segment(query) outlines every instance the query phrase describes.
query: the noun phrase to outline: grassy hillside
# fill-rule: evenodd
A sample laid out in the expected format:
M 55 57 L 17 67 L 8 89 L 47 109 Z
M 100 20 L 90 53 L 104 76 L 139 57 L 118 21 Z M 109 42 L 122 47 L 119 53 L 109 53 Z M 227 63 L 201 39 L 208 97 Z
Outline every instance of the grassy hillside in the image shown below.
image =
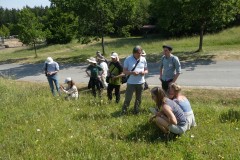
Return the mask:
M 155 125 L 147 122 L 150 115 L 148 108 L 154 105 L 151 99 L 149 91 L 145 91 L 140 116 L 135 116 L 131 114 L 124 116 L 120 116 L 121 105 L 124 98 L 123 94 L 120 104 L 108 103 L 106 97 L 106 93 L 104 93 L 103 102 L 98 99 L 93 99 L 87 90 L 78 86 L 80 90 L 80 99 L 76 101 L 66 101 L 61 97 L 52 97 L 49 88 L 47 84 L 18 82 L 0 78 L 0 105 L 1 109 L 0 116 L 0 159 L 107 159 L 171 159 L 175 160 L 184 159 L 239 159 L 240 155 L 239 137 L 240 127 L 239 118 L 240 120 L 240 92 L 237 90 L 218 90 L 184 89 L 184 93 L 189 97 L 195 114 L 198 126 L 189 131 L 184 135 L 174 140 L 167 141 L 163 137 L 161 132 Z M 125 88 L 122 88 L 122 94 Z
M 120 57 L 123 58 L 130 54 L 131 54 L 132 48 L 136 45 L 141 45 L 148 55 L 148 60 L 153 62 L 158 60 L 161 54 L 162 50 L 161 46 L 164 44 L 171 44 L 174 48 L 174 54 L 178 55 L 181 60 L 209 59 L 240 59 L 240 27 L 236 27 L 211 35 L 204 35 L 204 52 L 200 53 L 192 53 L 198 48 L 199 40 L 199 36 L 192 37 L 188 37 L 176 39 L 171 39 L 167 40 L 149 36 L 148 38 L 137 37 L 127 38 L 114 38 L 114 39 L 106 37 L 105 40 L 105 45 L 106 57 L 109 57 L 111 52 L 114 51 L 120 54 Z M 0 62 L 5 63 L 10 63 L 15 62 L 24 63 L 24 62 L 31 63 L 35 63 L 42 62 L 47 58 L 45 57 L 51 56 L 59 62 L 62 63 L 75 63 L 84 62 L 87 58 L 91 56 L 95 56 L 96 50 L 101 50 L 101 46 L 100 42 L 94 42 L 87 45 L 78 44 L 75 40 L 74 42 L 64 45 L 39 46 L 38 52 L 39 58 L 34 58 L 35 54 L 33 49 L 28 47 L 12 48 L 0 50 Z

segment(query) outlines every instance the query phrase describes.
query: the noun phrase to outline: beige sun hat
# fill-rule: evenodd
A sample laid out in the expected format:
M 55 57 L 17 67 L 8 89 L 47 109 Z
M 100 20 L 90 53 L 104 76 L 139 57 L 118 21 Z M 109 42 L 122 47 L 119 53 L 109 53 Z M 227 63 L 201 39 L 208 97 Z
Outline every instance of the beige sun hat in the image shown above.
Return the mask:
M 89 57 L 91 58 L 87 59 L 88 62 L 93 63 L 97 63 L 96 60 L 97 59 L 93 57 Z
M 46 63 L 50 64 L 53 63 L 53 59 L 50 57 L 48 57 L 45 62 Z
M 145 56 L 146 56 L 146 54 L 145 50 L 142 50 L 142 54 L 140 55 Z

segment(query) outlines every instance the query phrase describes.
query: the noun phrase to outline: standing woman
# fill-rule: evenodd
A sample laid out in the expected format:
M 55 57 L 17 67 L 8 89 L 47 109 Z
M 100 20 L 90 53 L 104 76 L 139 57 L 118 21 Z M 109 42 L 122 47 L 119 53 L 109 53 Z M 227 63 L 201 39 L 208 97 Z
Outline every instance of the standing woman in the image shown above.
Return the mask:
M 55 87 L 58 93 L 59 94 L 60 94 L 59 89 L 60 87 L 57 74 L 59 71 L 59 64 L 57 62 L 53 61 L 54 60 L 50 57 L 48 57 L 44 64 L 43 68 L 46 76 L 49 83 L 50 88 L 53 95 L 55 96 L 56 94 L 54 87 L 54 83 L 55 85 Z
M 95 58 L 92 57 L 86 60 L 91 64 L 86 68 L 86 71 L 85 71 L 90 78 L 88 87 L 90 90 L 90 88 L 92 89 L 92 93 L 95 98 L 96 96 L 96 88 L 97 88 L 99 96 L 100 97 L 101 97 L 101 93 L 103 86 L 101 80 L 101 78 L 102 74 L 101 76 L 103 69 L 99 66 L 98 66 Z
M 63 92 L 67 94 L 67 96 L 65 98 L 68 100 L 73 99 L 77 100 L 78 98 L 78 90 L 76 86 L 71 77 L 67 77 L 65 80 L 65 84 L 67 84 L 67 87 L 65 88 L 62 86 L 60 86 L 60 88 Z
M 182 134 L 187 130 L 188 124 L 185 116 L 181 108 L 173 101 L 166 97 L 166 95 L 162 88 L 158 87 L 154 87 L 151 91 L 152 98 L 155 102 L 158 109 L 153 117 L 151 117 L 150 121 L 155 121 L 155 122 L 160 129 L 165 133 L 169 133 L 170 132 L 172 133 L 181 135 Z
M 188 129 L 190 129 L 192 127 L 196 126 L 196 123 L 194 114 L 191 106 L 189 101 L 184 95 L 180 94 L 181 90 L 181 87 L 175 83 L 172 83 L 170 86 L 169 90 L 168 97 L 174 101 L 180 106 L 184 113 L 188 122 Z

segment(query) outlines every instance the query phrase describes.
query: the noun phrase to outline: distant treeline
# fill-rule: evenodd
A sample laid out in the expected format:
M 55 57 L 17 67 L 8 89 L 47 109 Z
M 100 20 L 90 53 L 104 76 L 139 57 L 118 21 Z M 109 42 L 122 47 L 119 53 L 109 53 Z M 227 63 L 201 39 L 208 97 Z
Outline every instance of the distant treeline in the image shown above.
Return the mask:
M 125 37 L 136 35 L 142 35 L 150 32 L 155 33 L 160 33 L 161 36 L 173 37 L 198 35 L 215 32 L 234 25 L 240 25 L 240 0 L 231 0 L 227 1 L 223 0 L 154 0 L 129 0 L 125 1 L 119 0 L 93 0 L 89 1 L 83 0 L 74 0 L 70 1 L 66 0 L 51 0 L 51 7 L 37 7 L 31 8 L 27 6 L 20 10 L 16 9 L 7 9 L 0 7 L 0 37 L 6 37 L 10 35 L 21 35 L 22 32 L 30 27 L 34 23 L 34 29 L 43 32 L 42 37 L 37 39 L 44 39 L 48 44 L 67 43 L 76 37 L 81 42 L 87 42 L 89 37 L 103 38 L 104 36 Z M 147 24 L 152 26 L 143 28 L 142 27 Z M 31 20 L 37 21 L 37 24 Z

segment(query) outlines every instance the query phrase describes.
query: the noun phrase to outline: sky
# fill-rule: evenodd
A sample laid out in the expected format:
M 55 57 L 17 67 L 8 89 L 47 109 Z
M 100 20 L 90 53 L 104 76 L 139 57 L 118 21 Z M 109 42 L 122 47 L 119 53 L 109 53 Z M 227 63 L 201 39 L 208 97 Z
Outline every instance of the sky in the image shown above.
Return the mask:
M 13 8 L 17 9 L 21 9 L 25 6 L 27 5 L 32 8 L 35 6 L 40 6 L 42 5 L 43 7 L 48 6 L 50 6 L 50 1 L 48 0 L 0 0 L 0 6 L 4 8 L 12 9 Z

